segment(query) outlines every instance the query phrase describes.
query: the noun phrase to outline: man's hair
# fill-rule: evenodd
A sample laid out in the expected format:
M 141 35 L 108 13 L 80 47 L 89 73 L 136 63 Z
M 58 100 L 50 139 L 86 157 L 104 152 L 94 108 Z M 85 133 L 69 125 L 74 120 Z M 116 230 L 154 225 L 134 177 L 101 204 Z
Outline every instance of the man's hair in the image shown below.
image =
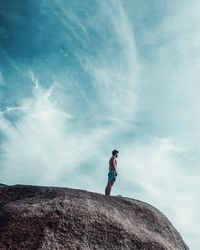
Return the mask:
M 113 156 L 117 154 L 118 152 L 119 154 L 118 150 L 113 150 L 112 153 Z

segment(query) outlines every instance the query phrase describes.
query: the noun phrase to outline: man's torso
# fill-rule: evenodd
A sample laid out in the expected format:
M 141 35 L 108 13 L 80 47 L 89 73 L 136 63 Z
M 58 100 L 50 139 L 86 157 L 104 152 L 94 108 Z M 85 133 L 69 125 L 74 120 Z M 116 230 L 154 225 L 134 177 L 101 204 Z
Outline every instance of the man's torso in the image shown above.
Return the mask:
M 115 157 L 113 156 L 112 156 L 109 161 L 109 172 L 115 170 L 116 170 L 117 165 L 117 161 Z

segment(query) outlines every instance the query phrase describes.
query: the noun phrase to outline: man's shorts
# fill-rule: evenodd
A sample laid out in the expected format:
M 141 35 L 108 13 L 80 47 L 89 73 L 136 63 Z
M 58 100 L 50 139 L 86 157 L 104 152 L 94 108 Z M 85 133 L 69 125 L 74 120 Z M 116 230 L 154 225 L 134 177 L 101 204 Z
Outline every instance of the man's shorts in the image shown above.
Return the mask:
M 116 176 L 117 176 L 115 171 L 109 171 L 108 176 L 108 182 L 113 181 L 113 180 L 116 181 Z

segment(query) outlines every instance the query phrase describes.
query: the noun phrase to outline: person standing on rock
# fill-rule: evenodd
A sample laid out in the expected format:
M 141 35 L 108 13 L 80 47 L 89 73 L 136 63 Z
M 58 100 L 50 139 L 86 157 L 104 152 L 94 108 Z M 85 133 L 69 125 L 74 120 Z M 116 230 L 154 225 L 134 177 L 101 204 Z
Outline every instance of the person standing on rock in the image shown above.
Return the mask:
M 112 152 L 112 156 L 109 161 L 109 166 L 108 181 L 107 185 L 105 189 L 105 195 L 110 196 L 111 190 L 113 185 L 116 180 L 117 172 L 116 170 L 117 166 L 117 161 L 118 153 L 120 153 L 116 150 L 113 150 Z

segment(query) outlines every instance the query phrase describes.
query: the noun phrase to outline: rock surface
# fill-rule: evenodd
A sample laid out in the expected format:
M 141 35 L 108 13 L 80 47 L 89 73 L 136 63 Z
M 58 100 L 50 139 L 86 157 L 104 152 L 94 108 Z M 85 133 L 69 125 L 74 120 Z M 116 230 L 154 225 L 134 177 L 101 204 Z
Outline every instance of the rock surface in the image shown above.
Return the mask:
M 85 191 L 66 188 L 46 187 L 18 185 L 12 186 L 0 185 L 0 249 L 23 250 L 34 250 L 39 249 L 58 250 L 79 249 L 83 250 L 90 249 L 108 249 L 173 250 L 185 250 L 189 249 L 184 242 L 179 234 L 169 221 L 159 210 L 148 204 L 137 200 L 120 197 L 109 197 L 99 194 Z

